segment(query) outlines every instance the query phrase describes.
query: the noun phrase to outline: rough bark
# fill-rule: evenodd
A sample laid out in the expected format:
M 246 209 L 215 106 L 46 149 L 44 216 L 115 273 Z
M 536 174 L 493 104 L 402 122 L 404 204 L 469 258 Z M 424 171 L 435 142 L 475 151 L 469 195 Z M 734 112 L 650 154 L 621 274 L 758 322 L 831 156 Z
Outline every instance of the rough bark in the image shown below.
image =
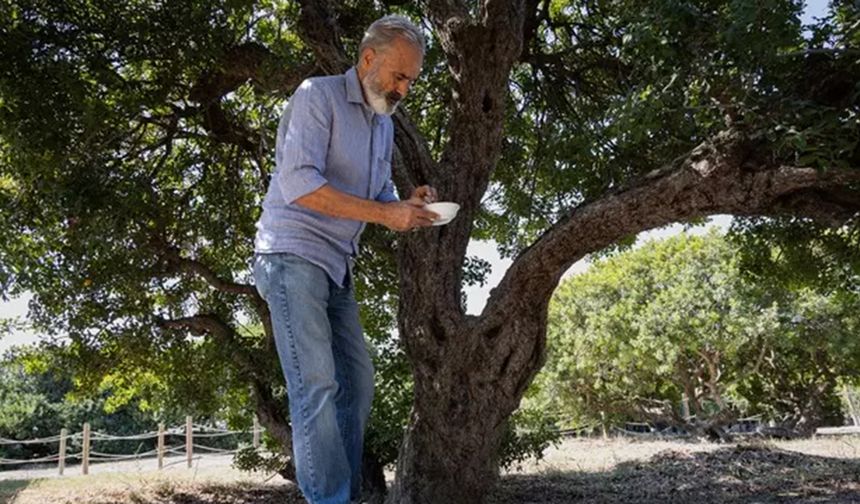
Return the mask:
M 752 215 L 792 215 L 813 218 L 832 224 L 843 222 L 860 212 L 860 191 L 847 188 L 860 180 L 860 169 L 818 171 L 811 168 L 775 165 L 767 161 L 766 147 L 748 140 L 740 131 L 727 131 L 695 149 L 688 155 L 650 174 L 626 188 L 575 208 L 519 256 L 491 296 L 484 314 L 489 317 L 501 317 L 520 303 L 549 296 L 562 273 L 573 263 L 591 252 L 600 250 L 625 236 L 672 223 L 715 214 Z
M 396 480 L 388 501 L 394 503 L 480 503 L 495 481 L 498 473 L 497 455 L 507 419 L 532 376 L 508 375 L 508 367 L 526 366 L 537 371 L 544 349 L 533 345 L 510 347 L 511 352 L 498 352 L 494 345 L 520 337 L 523 331 L 530 333 L 527 339 L 537 343 L 546 326 L 546 308 L 522 316 L 511 326 L 477 324 L 476 320 L 463 314 L 460 302 L 461 270 L 475 215 L 500 152 L 505 99 L 510 68 L 520 54 L 524 17 L 523 2 L 484 2 L 474 18 L 462 2 L 430 2 L 430 16 L 447 57 L 454 84 L 454 100 L 448 130 L 452 140 L 444 150 L 434 174 L 424 176 L 434 182 L 442 198 L 460 203 L 460 214 L 451 224 L 417 233 L 402 241 L 400 253 L 401 274 L 399 327 L 414 368 L 415 384 L 413 411 L 398 461 Z

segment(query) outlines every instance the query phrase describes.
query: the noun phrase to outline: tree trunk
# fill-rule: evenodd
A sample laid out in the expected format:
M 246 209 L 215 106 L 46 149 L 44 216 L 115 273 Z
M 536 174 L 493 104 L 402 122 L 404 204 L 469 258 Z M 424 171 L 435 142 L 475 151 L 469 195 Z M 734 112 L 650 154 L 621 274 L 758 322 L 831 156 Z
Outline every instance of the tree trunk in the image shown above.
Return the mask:
M 284 405 L 274 398 L 268 385 L 255 379 L 252 383 L 252 390 L 254 398 L 256 414 L 262 426 L 266 428 L 267 432 L 279 442 L 284 454 L 289 457 L 288 463 L 278 472 L 284 479 L 296 482 L 296 472 L 292 457 L 292 441 L 291 428 L 287 420 L 287 416 Z
M 860 413 L 856 408 L 853 400 L 851 391 L 847 385 L 843 385 L 843 391 L 844 397 L 853 426 L 860 426 Z
M 388 502 L 401 504 L 438 503 L 481 503 L 496 481 L 498 473 L 496 457 L 503 428 L 503 418 L 500 424 L 498 413 L 488 417 L 477 417 L 478 407 L 438 407 L 439 412 L 461 409 L 461 422 L 438 422 L 421 419 L 419 410 L 434 408 L 434 401 L 447 402 L 439 395 L 435 399 L 422 401 L 424 408 L 416 407 L 412 421 L 405 437 L 397 471 L 398 476 Z
M 415 400 L 411 420 L 399 457 L 395 484 L 389 498 L 391 504 L 481 503 L 492 489 L 498 477 L 498 453 L 508 417 L 517 407 L 526 387 L 543 363 L 545 345 L 546 306 L 521 313 L 510 313 L 511 317 L 499 324 L 483 324 L 452 334 L 437 335 L 445 339 L 436 360 L 415 361 Z
M 824 174 L 809 169 L 784 167 L 744 170 L 739 166 L 752 146 L 728 133 L 698 148 L 687 158 L 629 188 L 580 207 L 550 229 L 516 259 L 497 288 L 493 290 L 481 317 L 465 317 L 460 306 L 460 269 L 475 208 L 466 207 L 452 224 L 412 234 L 401 242 L 400 265 L 401 276 L 399 326 L 415 375 L 415 401 L 411 422 L 400 455 L 397 477 L 389 503 L 479 503 L 495 481 L 497 470 L 496 453 L 505 419 L 516 409 L 526 387 L 543 362 L 546 332 L 547 305 L 560 277 L 569 265 L 589 252 L 599 250 L 625 235 L 673 222 L 722 211 L 738 213 L 782 211 L 783 195 L 794 193 L 798 187 L 829 186 L 860 178 L 860 173 L 830 171 Z M 817 194 L 810 201 L 791 200 L 814 214 Z
M 461 204 L 461 211 L 453 223 L 406 238 L 401 245 L 399 267 L 401 272 L 399 325 L 413 369 L 415 383 L 413 412 L 398 460 L 396 481 L 388 502 L 400 504 L 481 503 L 498 478 L 498 453 L 508 416 L 517 408 L 526 387 L 543 363 L 548 297 L 530 299 L 504 314 L 466 317 L 461 307 L 462 267 L 473 224 L 494 167 L 500 156 L 509 71 L 521 51 L 524 12 L 522 1 L 485 0 L 474 16 L 462 2 L 430 2 L 430 16 L 447 59 L 453 82 L 452 114 L 448 130 L 452 141 L 447 144 L 434 173 L 424 173 L 427 162 L 411 162 L 408 168 L 416 182 L 425 180 L 437 187 L 441 196 Z M 399 128 L 397 141 L 402 153 L 415 149 L 415 142 Z

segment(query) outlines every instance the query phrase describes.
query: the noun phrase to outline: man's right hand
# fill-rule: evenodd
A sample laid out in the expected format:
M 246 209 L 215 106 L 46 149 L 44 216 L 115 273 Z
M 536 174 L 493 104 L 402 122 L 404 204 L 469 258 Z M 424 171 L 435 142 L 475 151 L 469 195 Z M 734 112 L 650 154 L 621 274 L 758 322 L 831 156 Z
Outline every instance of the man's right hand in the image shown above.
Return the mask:
M 427 227 L 432 225 L 434 221 L 438 219 L 439 215 L 433 212 L 426 210 L 419 205 L 406 201 L 387 203 L 385 206 L 385 219 L 382 224 L 395 231 L 409 231 L 421 227 Z
M 423 208 L 424 204 L 423 199 L 413 199 L 405 201 L 386 203 L 359 198 L 350 194 L 339 191 L 326 184 L 315 191 L 297 199 L 295 203 L 301 206 L 329 216 L 354 220 L 381 224 L 395 231 L 407 231 L 421 227 L 429 226 L 440 216 Z

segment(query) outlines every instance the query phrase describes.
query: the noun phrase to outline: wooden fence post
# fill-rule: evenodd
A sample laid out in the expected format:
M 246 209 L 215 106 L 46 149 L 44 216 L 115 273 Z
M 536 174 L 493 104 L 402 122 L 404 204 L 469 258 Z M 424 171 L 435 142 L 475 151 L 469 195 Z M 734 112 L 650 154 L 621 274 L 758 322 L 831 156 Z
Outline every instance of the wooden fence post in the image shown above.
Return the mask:
M 58 465 L 59 475 L 63 476 L 65 465 L 66 447 L 66 443 L 67 429 L 61 429 L 59 444 L 59 454 Z
M 682 401 L 681 406 L 682 412 L 682 417 L 686 422 L 690 422 L 690 417 L 689 398 L 685 391 L 682 394 Z
M 186 443 L 187 465 L 188 469 L 192 467 L 193 449 L 193 433 L 192 416 L 188 415 L 186 418 Z
M 849 415 L 851 418 L 853 426 L 860 426 L 860 416 L 857 411 L 855 407 L 854 403 L 851 397 L 851 392 L 847 385 L 843 385 L 843 392 L 849 411 Z
M 165 433 L 165 427 L 164 423 L 159 423 L 159 426 L 157 444 L 158 468 L 160 471 L 163 467 L 163 461 L 165 449 L 164 437 Z
M 90 441 L 90 425 L 88 422 L 83 424 L 83 436 L 82 459 L 82 475 L 88 475 L 89 469 Z
M 253 446 L 256 450 L 260 444 L 260 426 L 259 421 L 256 415 L 254 416 L 253 433 Z
M 600 410 L 602 438 L 605 440 L 608 440 L 609 436 L 608 432 L 608 428 L 607 424 L 606 415 L 605 411 Z

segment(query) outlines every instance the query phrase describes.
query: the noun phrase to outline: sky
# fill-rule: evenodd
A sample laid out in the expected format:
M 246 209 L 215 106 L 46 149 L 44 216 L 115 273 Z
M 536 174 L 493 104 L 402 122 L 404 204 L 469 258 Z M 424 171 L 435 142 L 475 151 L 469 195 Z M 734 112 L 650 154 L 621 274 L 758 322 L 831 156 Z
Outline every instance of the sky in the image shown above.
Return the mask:
M 490 290 L 498 284 L 511 263 L 510 259 L 501 259 L 496 251 L 494 243 L 472 240 L 466 254 L 480 257 L 490 262 L 492 269 L 483 287 L 475 286 L 466 289 L 467 301 L 467 313 L 478 314 L 482 311 Z M 0 318 L 26 317 L 28 303 L 32 300 L 30 295 L 24 295 L 19 298 L 0 302 Z M 37 342 L 37 336 L 29 331 L 20 331 L 4 337 L 0 341 L 0 353 L 15 345 Z M 804 24 L 812 24 L 816 18 L 824 17 L 827 9 L 827 0 L 809 0 L 802 19 Z M 679 224 L 641 233 L 637 238 L 637 244 L 652 239 L 664 238 L 682 232 L 683 226 Z M 687 232 L 697 234 L 703 233 L 711 226 L 716 226 L 726 230 L 731 222 L 731 217 L 722 215 L 712 218 L 708 224 L 692 228 Z M 565 277 L 587 270 L 588 264 L 584 260 L 575 264 L 565 273 Z

